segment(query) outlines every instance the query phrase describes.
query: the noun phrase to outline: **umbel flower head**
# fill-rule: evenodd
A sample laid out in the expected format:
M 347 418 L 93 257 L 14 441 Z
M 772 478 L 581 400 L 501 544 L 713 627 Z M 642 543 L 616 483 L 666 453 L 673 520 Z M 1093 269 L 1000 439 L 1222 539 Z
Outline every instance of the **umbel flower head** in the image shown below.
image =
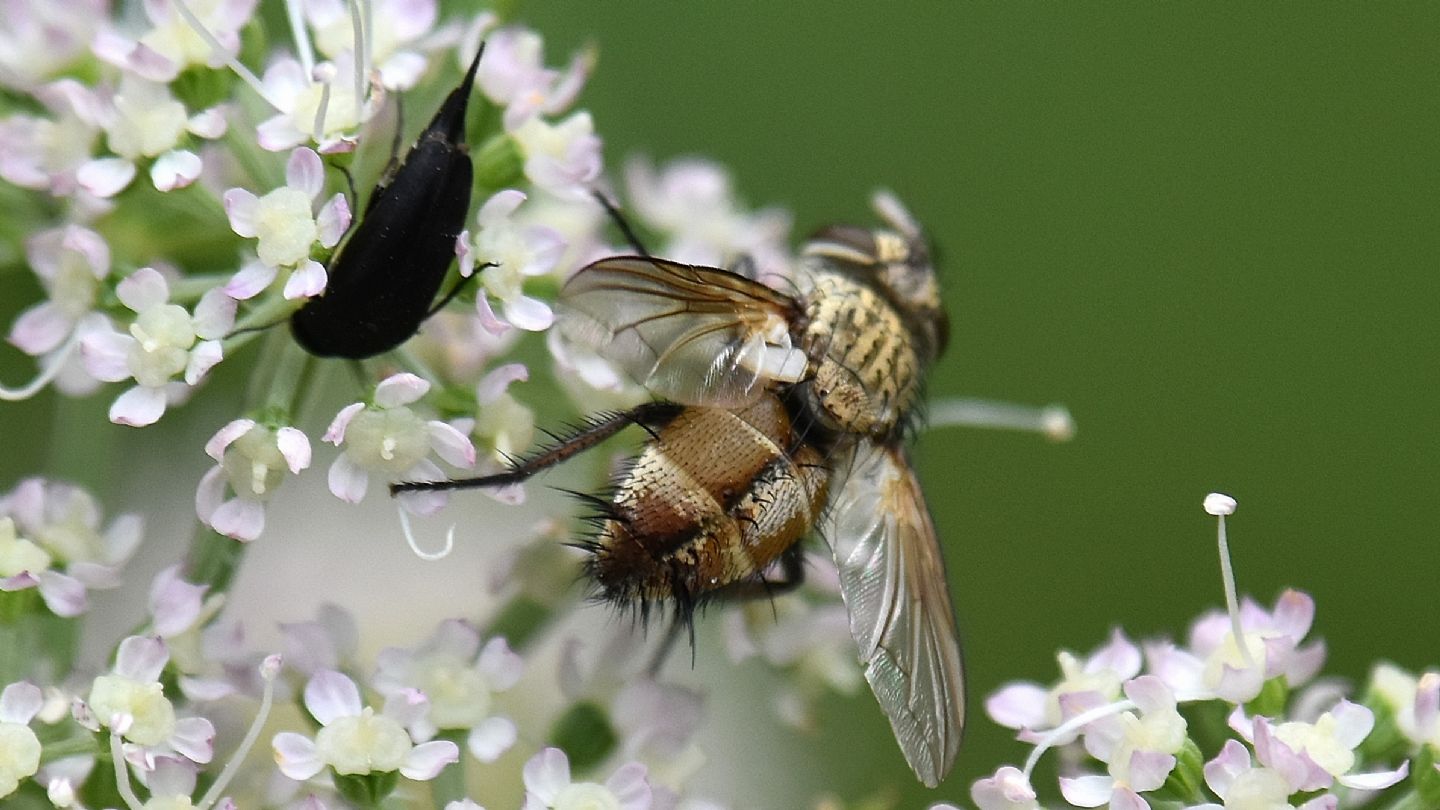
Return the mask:
M 1359 752 L 1376 725 L 1372 710 L 1317 687 L 1310 700 L 1302 689 L 1312 682 L 1323 663 L 1324 645 L 1307 639 L 1314 615 L 1313 599 L 1288 589 L 1270 611 L 1235 595 L 1224 520 L 1236 510 L 1235 499 L 1215 492 L 1204 500 L 1205 510 L 1219 520 L 1218 536 L 1228 612 L 1203 615 L 1192 627 L 1187 648 L 1162 639 L 1146 643 L 1144 672 L 1139 651 L 1117 628 L 1108 646 L 1084 658 L 1061 652 L 1062 679 L 1052 687 L 1022 683 L 1007 685 L 985 702 L 987 711 L 995 721 L 1018 730 L 1018 738 L 1036 745 L 1022 769 L 1006 765 L 973 785 L 970 796 L 982 810 L 1031 810 L 1042 806 L 1029 778 L 1042 753 L 1059 745 L 1079 749 L 1059 781 L 1059 793 L 1070 806 L 1134 809 L 1179 806 L 1189 809 L 1335 810 L 1347 789 L 1378 791 L 1396 786 L 1409 772 L 1409 760 L 1366 762 Z M 1224 741 L 1208 760 L 1179 709 L 1183 706 L 1193 716 L 1200 712 L 1227 723 L 1237 736 Z

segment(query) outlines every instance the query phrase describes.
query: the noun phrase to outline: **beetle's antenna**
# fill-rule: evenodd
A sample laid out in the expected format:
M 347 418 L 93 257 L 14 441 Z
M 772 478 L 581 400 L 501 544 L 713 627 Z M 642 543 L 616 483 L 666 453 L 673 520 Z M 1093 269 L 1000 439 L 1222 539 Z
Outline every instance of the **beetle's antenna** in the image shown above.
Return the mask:
M 451 524 L 447 532 L 443 548 L 436 552 L 431 552 L 421 549 L 413 531 L 408 511 L 402 505 L 397 505 L 400 522 L 407 544 L 413 553 L 422 560 L 429 561 L 437 561 L 444 558 L 450 554 L 454 545 L 455 525 Z

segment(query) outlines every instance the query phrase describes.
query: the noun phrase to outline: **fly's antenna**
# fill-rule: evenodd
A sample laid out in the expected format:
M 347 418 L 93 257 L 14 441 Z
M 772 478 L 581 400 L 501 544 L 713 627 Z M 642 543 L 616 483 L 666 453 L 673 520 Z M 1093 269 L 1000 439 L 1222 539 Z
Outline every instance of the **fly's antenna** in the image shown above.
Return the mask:
M 593 190 L 592 195 L 604 209 L 611 220 L 621 232 L 630 246 L 636 251 L 637 255 L 647 258 L 654 258 L 654 256 L 643 244 L 624 215 L 612 201 L 603 193 L 597 190 Z
M 873 194 L 871 203 L 873 211 L 887 224 L 906 237 L 913 240 L 921 235 L 921 230 L 915 218 L 894 193 L 886 189 L 878 189 Z
M 433 562 L 447 557 L 454 548 L 455 524 L 451 524 L 447 531 L 443 548 L 438 551 L 431 552 L 421 548 L 415 536 L 408 511 L 403 505 L 397 505 L 397 511 L 402 529 L 408 546 L 413 553 L 422 560 Z

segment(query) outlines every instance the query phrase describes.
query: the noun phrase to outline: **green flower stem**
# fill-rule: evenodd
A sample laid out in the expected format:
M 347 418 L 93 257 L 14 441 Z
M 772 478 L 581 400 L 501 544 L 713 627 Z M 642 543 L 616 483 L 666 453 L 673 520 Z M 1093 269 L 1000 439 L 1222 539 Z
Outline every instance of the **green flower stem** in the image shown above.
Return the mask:
M 466 782 L 466 771 L 469 758 L 465 732 L 461 730 L 441 730 L 435 739 L 452 741 L 459 748 L 460 757 L 458 762 L 444 767 L 436 777 L 430 781 L 432 801 L 437 810 L 452 801 L 457 801 L 467 797 Z
M 1401 796 L 1390 804 L 1384 806 L 1383 810 L 1433 810 L 1433 806 L 1428 803 L 1420 794 L 1419 791 L 1412 790 Z
M 301 387 L 311 360 L 310 356 L 283 331 L 277 331 L 267 347 L 268 359 L 273 359 L 273 367 L 263 404 L 264 409 L 268 412 L 284 414 L 288 417 L 294 410 Z
M 191 275 L 169 282 L 170 302 L 184 304 L 192 303 L 199 300 L 205 293 L 218 286 L 222 286 L 229 278 L 229 274 L 208 274 L 204 275 Z
M 82 755 L 99 756 L 103 753 L 108 756 L 108 752 L 102 752 L 96 741 L 95 735 L 88 732 L 80 736 L 76 736 L 52 742 L 47 742 L 43 745 L 41 757 L 42 764 L 72 756 Z
M 202 526 L 198 526 L 188 553 L 185 568 L 185 579 L 191 583 L 209 585 L 211 595 L 227 591 L 243 558 L 246 544 L 220 534 Z

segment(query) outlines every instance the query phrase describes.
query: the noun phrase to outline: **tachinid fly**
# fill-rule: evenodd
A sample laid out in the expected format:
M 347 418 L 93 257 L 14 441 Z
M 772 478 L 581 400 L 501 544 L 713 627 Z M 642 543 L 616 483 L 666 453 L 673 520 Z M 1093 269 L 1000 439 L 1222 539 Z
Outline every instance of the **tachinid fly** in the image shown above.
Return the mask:
M 657 400 L 620 413 L 596 415 L 584 428 L 495 476 L 440 482 L 392 484 L 392 492 L 498 486 L 521 481 L 637 424 L 650 436 L 608 499 L 594 498 L 600 529 L 588 542 L 587 570 L 603 598 L 646 615 L 653 604 L 674 604 L 678 619 L 688 622 L 696 606 L 710 600 L 762 597 L 798 584 L 803 575 L 801 540 L 814 533 L 825 539 L 833 553 L 865 677 L 886 714 L 906 759 L 922 782 L 933 787 L 949 772 L 958 749 L 964 718 L 963 678 L 958 638 L 935 530 L 902 442 L 920 404 L 924 375 L 946 346 L 947 327 L 929 251 L 917 224 L 892 196 L 876 196 L 876 210 L 887 226 L 872 230 L 849 226 L 824 228 L 804 245 L 793 296 L 723 269 L 691 266 L 642 255 L 605 258 L 578 271 L 560 291 L 557 327 L 565 340 L 594 349 L 648 388 Z

